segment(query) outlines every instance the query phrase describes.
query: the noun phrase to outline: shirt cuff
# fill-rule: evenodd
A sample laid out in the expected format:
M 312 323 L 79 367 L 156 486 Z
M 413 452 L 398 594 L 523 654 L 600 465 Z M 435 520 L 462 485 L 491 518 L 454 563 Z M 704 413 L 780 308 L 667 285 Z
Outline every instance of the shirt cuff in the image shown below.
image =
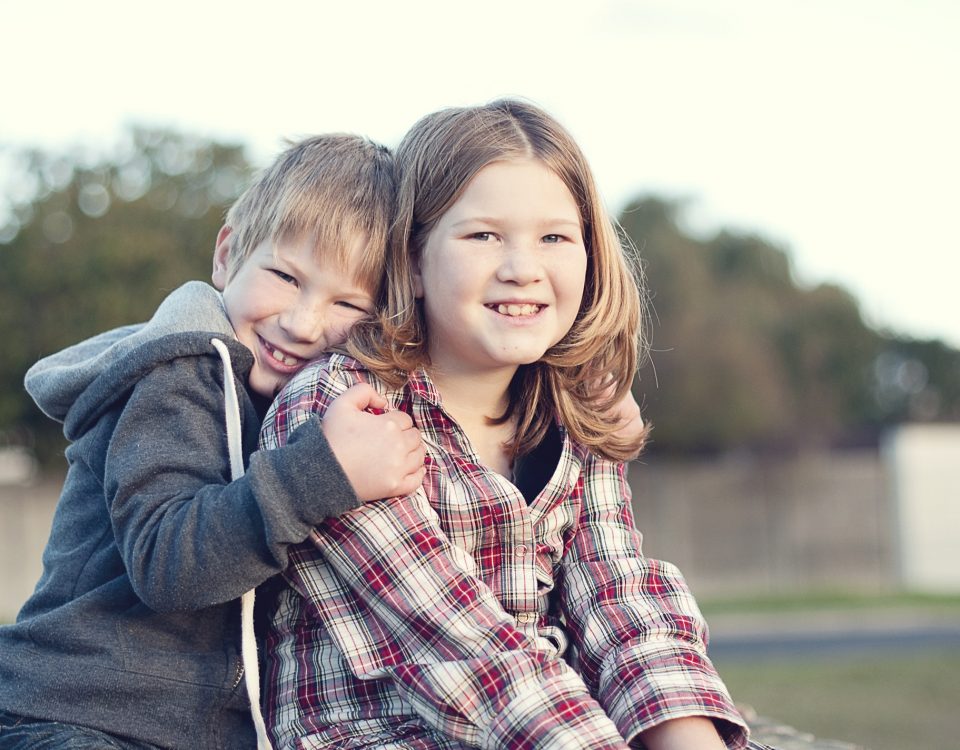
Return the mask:
M 605 664 L 600 677 L 599 699 L 623 737 L 632 741 L 640 733 L 669 720 L 696 716 L 712 719 L 729 750 L 743 750 L 748 745 L 748 729 L 711 662 L 697 650 L 678 647 L 676 643 L 652 642 L 629 647 Z

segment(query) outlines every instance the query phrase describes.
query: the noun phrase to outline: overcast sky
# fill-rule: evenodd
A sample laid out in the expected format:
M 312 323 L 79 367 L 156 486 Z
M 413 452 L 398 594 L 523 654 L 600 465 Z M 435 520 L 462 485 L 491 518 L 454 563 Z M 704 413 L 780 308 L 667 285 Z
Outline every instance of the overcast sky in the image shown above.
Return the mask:
M 110 0 L 1 2 L 0 146 L 110 146 L 128 123 L 168 125 L 214 137 L 242 140 L 262 164 L 290 137 L 331 130 L 362 132 L 393 146 L 419 116 L 442 106 L 479 103 L 503 95 L 524 96 L 549 109 L 572 131 L 589 157 L 611 210 L 617 211 L 633 196 L 651 193 L 688 200 L 686 220 L 693 230 L 708 232 L 722 226 L 757 232 L 790 252 L 802 283 L 839 282 L 858 296 L 870 323 L 919 337 L 940 337 L 960 347 L 958 204 L 960 200 L 960 3 L 950 0 L 523 0 L 367 2 L 170 0 L 155 5 Z

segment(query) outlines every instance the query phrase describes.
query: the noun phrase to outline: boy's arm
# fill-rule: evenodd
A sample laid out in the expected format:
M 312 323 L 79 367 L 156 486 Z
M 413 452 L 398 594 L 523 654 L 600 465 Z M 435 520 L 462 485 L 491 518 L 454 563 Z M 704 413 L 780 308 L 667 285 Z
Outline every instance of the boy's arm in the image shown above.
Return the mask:
M 746 748 L 747 729 L 706 653 L 707 626 L 680 571 L 669 563 L 642 556 L 641 537 L 634 524 L 624 465 L 588 456 L 581 479 L 581 511 L 577 530 L 563 561 L 559 587 L 561 608 L 568 623 L 571 638 L 577 647 L 579 672 L 626 739 L 648 738 L 648 731 L 657 726 L 650 748 L 680 729 L 705 727 L 700 722 L 673 722 L 694 717 L 711 719 L 728 748 Z
M 345 512 L 359 503 L 328 445 L 317 420 L 304 424 L 283 451 L 253 455 L 245 477 L 231 483 L 224 425 L 222 370 L 218 358 L 207 356 L 177 358 L 156 368 L 140 380 L 115 423 L 103 470 L 104 488 L 117 545 L 135 590 L 147 605 L 158 611 L 194 610 L 233 599 L 286 568 L 288 545 L 304 541 L 312 527 L 328 516 Z M 260 422 L 252 410 L 244 414 L 247 451 L 255 446 Z
M 423 492 L 370 504 L 321 525 L 311 537 L 316 549 L 304 544 L 291 551 L 291 565 L 285 575 L 335 642 L 357 678 L 391 680 L 402 697 L 426 723 L 445 736 L 471 746 L 595 748 L 625 750 L 626 744 L 579 678 L 562 659 L 531 642 L 482 581 L 464 572 L 455 562 L 457 558 Z M 308 367 L 281 395 L 264 427 L 263 446 L 283 445 L 291 429 L 315 412 L 323 413 L 336 393 L 354 381 L 331 383 L 331 375 Z

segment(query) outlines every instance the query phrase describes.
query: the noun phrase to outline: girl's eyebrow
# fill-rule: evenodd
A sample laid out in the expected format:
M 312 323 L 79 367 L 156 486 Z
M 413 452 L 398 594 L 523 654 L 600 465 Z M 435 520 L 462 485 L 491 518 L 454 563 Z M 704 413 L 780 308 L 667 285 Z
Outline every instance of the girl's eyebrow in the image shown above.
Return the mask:
M 503 223 L 503 219 L 484 216 L 472 216 L 453 223 L 449 226 L 453 229 L 458 229 L 465 225 L 480 224 L 496 224 Z M 578 220 L 572 219 L 568 217 L 545 219 L 537 223 L 541 226 L 570 226 L 580 228 L 582 223 Z
M 497 223 L 497 220 L 491 217 L 481 216 L 469 216 L 461 220 L 457 221 L 450 225 L 454 229 L 459 228 L 465 225 L 476 224 L 478 223 L 489 224 Z
M 579 229 L 581 226 L 581 221 L 568 218 L 554 218 L 556 219 L 547 220 L 543 222 L 544 225 L 555 226 L 572 226 Z

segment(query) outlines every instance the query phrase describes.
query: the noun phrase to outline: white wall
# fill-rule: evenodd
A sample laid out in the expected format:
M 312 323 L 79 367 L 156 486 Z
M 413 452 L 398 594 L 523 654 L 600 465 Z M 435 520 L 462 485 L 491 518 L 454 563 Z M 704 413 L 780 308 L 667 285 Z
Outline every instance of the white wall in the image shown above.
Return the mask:
M 941 593 L 960 592 L 960 425 L 955 424 L 904 425 L 889 434 L 885 442 L 883 454 L 890 474 L 894 524 L 897 536 L 895 545 L 902 585 L 908 589 Z
M 39 477 L 34 481 L 22 481 L 10 482 L 0 480 L 0 624 L 12 621 L 21 605 L 31 593 L 42 571 L 41 555 L 46 542 L 63 479 L 60 475 Z

